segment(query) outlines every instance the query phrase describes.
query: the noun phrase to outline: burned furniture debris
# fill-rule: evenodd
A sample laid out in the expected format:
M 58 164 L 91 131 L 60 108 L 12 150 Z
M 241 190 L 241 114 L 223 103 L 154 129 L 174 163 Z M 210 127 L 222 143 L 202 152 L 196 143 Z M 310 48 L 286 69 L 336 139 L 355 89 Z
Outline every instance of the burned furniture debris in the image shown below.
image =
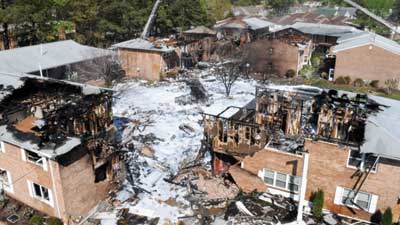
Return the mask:
M 27 75 L 2 75 L 3 83 L 12 80 L 14 84 L 14 89 L 4 90 L 0 104 L 0 143 L 5 153 L 0 158 L 0 164 L 10 179 L 15 182 L 9 188 L 5 190 L 7 195 L 20 201 L 47 214 L 64 220 L 64 222 L 84 216 L 97 204 L 106 197 L 110 189 L 118 187 L 124 179 L 124 167 L 120 159 L 120 152 L 114 140 L 114 131 L 112 115 L 112 91 L 85 85 Z M 88 202 L 83 202 L 79 209 L 73 206 L 73 201 L 81 201 L 86 198 L 92 199 Z M 14 157 L 15 165 L 6 164 L 10 157 Z M 65 214 L 57 211 L 57 207 L 65 207 Z M 28 190 L 20 193 L 21 187 L 26 188 L 28 182 Z M 60 187 L 53 183 L 56 179 L 60 181 Z M 20 155 L 19 160 L 15 159 L 16 154 Z M 19 168 L 23 168 L 22 172 Z M 67 205 L 63 205 L 65 201 Z

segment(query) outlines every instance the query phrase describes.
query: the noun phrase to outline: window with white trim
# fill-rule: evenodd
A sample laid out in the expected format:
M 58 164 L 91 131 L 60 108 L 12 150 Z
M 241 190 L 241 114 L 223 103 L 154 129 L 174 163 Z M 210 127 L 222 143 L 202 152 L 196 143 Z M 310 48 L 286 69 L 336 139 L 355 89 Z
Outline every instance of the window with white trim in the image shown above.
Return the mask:
M 33 197 L 44 202 L 53 206 L 53 203 L 52 194 L 51 190 L 41 185 L 28 181 L 29 186 L 30 190 L 29 191 L 32 197 Z
M 28 161 L 41 166 L 43 165 L 43 158 L 36 153 L 34 152 L 25 150 L 26 154 L 26 157 Z
M 275 187 L 288 190 L 288 191 L 297 192 L 299 191 L 300 183 L 301 180 L 300 177 L 290 175 L 272 170 L 264 168 L 263 170 L 263 174 L 262 174 L 264 182 L 269 185 Z
M 9 192 L 13 192 L 13 188 L 11 179 L 11 175 L 9 171 L 2 169 L 0 169 L 0 189 L 2 189 Z
M 372 172 L 376 172 L 378 163 L 374 164 L 377 159 L 376 157 L 372 156 L 373 155 L 368 156 L 365 154 L 360 153 L 358 150 L 350 150 L 349 153 L 348 157 L 347 166 L 348 167 L 356 169 L 360 168 L 363 169 L 368 169 L 372 167 L 373 166 L 372 171 L 371 169 Z
M 2 141 L 0 141 L 0 152 L 6 153 L 5 152 L 5 143 Z
M 347 188 L 337 187 L 335 197 L 335 204 L 341 205 L 345 205 L 350 207 L 362 209 L 371 213 L 374 213 L 376 210 L 378 196 L 365 192 L 358 192 L 356 196 L 355 197 L 356 191 Z

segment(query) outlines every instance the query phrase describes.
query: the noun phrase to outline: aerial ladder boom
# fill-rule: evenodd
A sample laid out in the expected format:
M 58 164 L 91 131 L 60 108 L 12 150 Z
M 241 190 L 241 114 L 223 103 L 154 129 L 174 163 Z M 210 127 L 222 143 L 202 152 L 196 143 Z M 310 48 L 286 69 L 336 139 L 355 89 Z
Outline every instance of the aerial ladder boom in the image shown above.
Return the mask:
M 157 15 L 157 12 L 161 4 L 162 0 L 157 0 L 154 5 L 150 15 L 146 24 L 144 28 L 143 32 L 141 36 L 142 38 L 146 38 L 148 37 L 153 26 Z
M 400 27 L 397 27 L 384 19 L 381 17 L 376 15 L 367 9 L 363 7 L 355 2 L 351 0 L 344 0 L 346 3 L 354 7 L 362 12 L 376 21 L 387 27 L 391 30 L 393 36 L 400 33 Z

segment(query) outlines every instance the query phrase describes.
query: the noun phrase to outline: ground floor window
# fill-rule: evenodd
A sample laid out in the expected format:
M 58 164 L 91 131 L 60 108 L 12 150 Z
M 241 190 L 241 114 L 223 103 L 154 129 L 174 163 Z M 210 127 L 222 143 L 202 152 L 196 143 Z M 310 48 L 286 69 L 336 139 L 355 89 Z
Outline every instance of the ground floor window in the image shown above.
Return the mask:
M 338 187 L 337 186 L 335 197 L 335 204 L 344 205 L 351 207 L 357 208 L 373 213 L 375 212 L 377 203 L 378 196 L 374 195 L 370 193 L 359 191 L 356 196 L 356 191 L 348 188 Z
M 13 192 L 12 182 L 11 180 L 11 176 L 10 172 L 3 169 L 0 169 L 0 189 L 5 191 L 12 192 Z
M 301 178 L 296 176 L 294 176 L 265 168 L 264 170 L 263 168 L 263 179 L 265 183 L 271 186 L 272 186 L 284 189 L 294 192 L 298 192 L 299 190 L 300 182 Z
M 29 189 L 31 196 L 42 201 L 47 203 L 51 205 L 53 204 L 52 199 L 52 193 L 50 189 L 48 189 L 48 188 L 36 183 L 28 181 Z

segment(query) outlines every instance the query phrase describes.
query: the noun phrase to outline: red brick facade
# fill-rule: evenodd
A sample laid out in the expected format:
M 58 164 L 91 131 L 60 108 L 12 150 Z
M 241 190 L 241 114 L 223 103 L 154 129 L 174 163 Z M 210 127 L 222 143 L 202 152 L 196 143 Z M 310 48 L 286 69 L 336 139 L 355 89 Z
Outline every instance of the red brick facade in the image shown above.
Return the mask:
M 350 76 L 353 81 L 358 78 L 371 81 L 374 80 L 379 80 L 379 85 L 383 86 L 388 79 L 396 78 L 400 79 L 400 55 L 396 54 L 384 49 L 374 45 L 365 45 L 362 46 L 345 50 L 335 53 L 336 57 L 335 78 L 342 76 Z
M 347 166 L 350 148 L 344 147 L 340 147 L 336 144 L 327 143 L 318 141 L 305 140 L 305 150 L 309 152 L 309 157 L 308 180 L 306 194 L 306 200 L 310 200 L 311 193 L 323 188 L 325 196 L 324 208 L 335 213 L 351 217 L 369 221 L 371 217 L 372 213 L 355 208 L 352 210 L 345 206 L 334 203 L 337 187 L 353 189 L 357 181 L 357 178 L 351 178 L 356 171 L 356 169 Z M 376 172 L 371 172 L 360 191 L 364 192 L 377 196 L 377 202 L 376 209 L 382 212 L 388 207 L 392 208 L 394 216 L 394 221 L 398 221 L 400 214 L 398 199 L 400 192 L 400 177 L 392 175 L 400 173 L 400 162 L 386 159 L 380 159 Z M 301 176 L 303 164 L 303 156 L 271 149 L 264 149 L 251 156 L 244 158 L 241 165 L 243 170 L 253 176 L 252 179 L 259 178 L 260 172 L 264 168 L 273 170 L 290 175 Z M 257 183 L 252 187 L 248 187 L 248 184 L 243 184 L 246 190 L 250 191 L 255 189 L 260 190 L 264 189 Z M 241 179 L 239 172 L 232 175 L 235 180 L 249 181 L 251 178 Z M 289 193 L 288 191 L 274 187 L 269 187 L 265 184 L 270 190 L 278 190 Z M 237 182 L 240 188 L 242 184 Z
M 26 159 L 26 153 L 18 147 L 10 144 L 4 143 L 4 151 L 0 152 L 0 168 L 7 171 L 10 174 L 13 192 L 6 191 L 6 195 L 50 216 L 61 218 L 67 224 L 71 219 L 87 215 L 101 200 L 105 199 L 113 184 L 107 179 L 99 183 L 95 183 L 95 176 L 90 156 L 86 155 L 69 166 L 65 167 L 52 160 L 46 159 L 43 166 L 35 164 Z M 50 202 L 46 202 L 34 196 L 32 188 L 30 189 L 29 183 L 34 183 L 42 186 L 48 189 L 50 193 Z

